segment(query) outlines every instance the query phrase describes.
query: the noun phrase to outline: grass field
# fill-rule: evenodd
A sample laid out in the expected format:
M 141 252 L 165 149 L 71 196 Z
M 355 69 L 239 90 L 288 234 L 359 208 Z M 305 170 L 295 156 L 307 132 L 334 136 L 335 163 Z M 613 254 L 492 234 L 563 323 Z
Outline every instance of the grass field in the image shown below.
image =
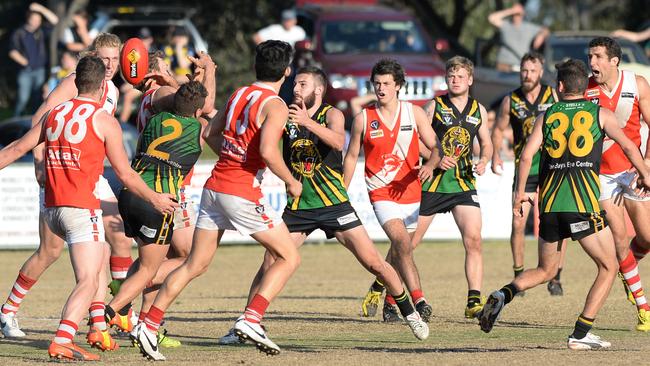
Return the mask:
M 361 300 L 372 279 L 345 249 L 337 245 L 309 245 L 302 248 L 302 265 L 278 299 L 271 304 L 265 320 L 270 337 L 283 349 L 277 357 L 264 356 L 251 346 L 218 346 L 217 339 L 226 332 L 243 309 L 250 281 L 261 260 L 262 250 L 257 246 L 226 246 L 219 249 L 216 258 L 207 274 L 191 283 L 167 314 L 166 329 L 184 343 L 180 349 L 162 349 L 170 365 L 280 365 L 370 364 L 374 365 L 487 364 L 511 365 L 526 364 L 544 365 L 645 364 L 650 350 L 650 335 L 634 331 L 636 309 L 626 301 L 621 284 L 617 281 L 595 324 L 595 332 L 613 343 L 612 349 L 602 351 L 580 352 L 566 350 L 566 338 L 582 308 L 585 295 L 595 273 L 595 267 L 575 242 L 571 243 L 567 255 L 567 264 L 562 276 L 565 292 L 564 297 L 549 297 L 545 286 L 528 291 L 524 297 L 517 297 L 503 312 L 500 320 L 490 334 L 481 333 L 476 322 L 462 318 L 467 288 L 463 271 L 463 250 L 459 243 L 424 243 L 416 252 L 423 288 L 434 310 L 430 338 L 422 342 L 415 339 L 405 325 L 382 324 L 379 317 L 368 319 L 359 317 Z M 46 348 L 58 323 L 59 312 L 73 284 L 69 262 L 66 253 L 34 286 L 21 308 L 20 325 L 28 335 L 25 339 L 0 339 L 0 365 L 23 365 L 40 364 L 48 360 Z M 504 242 L 489 242 L 484 245 L 485 275 L 483 289 L 485 294 L 507 283 L 512 273 L 509 245 Z M 16 271 L 30 253 L 23 251 L 0 252 L 0 293 L 3 301 L 15 278 Z M 126 339 L 119 339 L 121 348 L 115 352 L 102 354 L 102 362 L 114 365 L 141 364 L 143 359 Z M 528 242 L 526 263 L 529 267 L 536 263 L 536 245 Z M 650 266 L 647 261 L 641 264 L 641 273 L 650 279 Z M 86 326 L 82 326 L 76 340 L 85 339 Z M 383 253 L 388 249 L 385 244 L 379 246 Z

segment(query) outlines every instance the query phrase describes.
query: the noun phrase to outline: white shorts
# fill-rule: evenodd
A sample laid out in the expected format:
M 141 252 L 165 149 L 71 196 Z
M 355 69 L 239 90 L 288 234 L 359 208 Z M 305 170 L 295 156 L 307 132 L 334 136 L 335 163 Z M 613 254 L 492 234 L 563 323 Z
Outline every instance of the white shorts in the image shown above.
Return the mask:
M 601 193 L 599 200 L 614 199 L 621 195 L 626 199 L 637 201 L 648 201 L 650 198 L 642 198 L 638 197 L 630 186 L 631 183 L 635 177 L 636 173 L 624 171 L 619 173 L 611 174 L 600 174 L 599 176 Z
M 46 221 L 52 232 L 63 238 L 69 245 L 84 242 L 105 242 L 105 233 L 102 218 L 102 209 L 85 209 L 70 207 L 48 207 L 44 212 Z
M 185 193 L 185 187 L 181 188 L 179 197 L 180 197 L 179 203 L 180 207 L 175 210 L 174 215 L 174 230 L 176 230 L 191 227 L 195 225 L 197 219 L 197 215 L 196 211 L 194 207 L 194 203 Z
M 274 211 L 263 198 L 256 202 L 251 201 L 238 196 L 216 192 L 204 188 L 202 194 L 200 206 L 196 226 L 198 228 L 208 230 L 236 230 L 243 235 L 250 235 L 262 231 L 268 230 L 282 222 L 280 218 L 277 218 Z
M 96 197 L 100 200 L 116 200 L 116 197 L 107 180 L 103 175 L 100 175 L 95 187 L 94 193 Z
M 402 204 L 392 201 L 377 201 L 372 203 L 373 208 L 378 222 L 383 226 L 388 221 L 394 219 L 399 219 L 403 221 L 407 230 L 412 231 L 416 229 L 419 214 L 420 202 L 408 204 Z

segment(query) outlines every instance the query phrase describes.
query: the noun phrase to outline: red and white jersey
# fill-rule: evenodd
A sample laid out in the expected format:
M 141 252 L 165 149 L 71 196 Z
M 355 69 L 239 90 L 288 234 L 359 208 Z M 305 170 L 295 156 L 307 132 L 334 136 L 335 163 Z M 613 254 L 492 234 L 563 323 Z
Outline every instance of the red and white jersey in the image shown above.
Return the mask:
M 152 103 L 154 93 L 158 89 L 150 89 L 145 92 L 142 97 L 140 106 L 138 110 L 138 114 L 136 118 L 136 126 L 139 133 L 141 133 L 149 120 L 154 114 Z
M 419 202 L 421 195 L 421 184 L 418 177 L 419 155 L 419 140 L 417 128 L 413 112 L 413 105 L 408 102 L 400 101 L 399 106 L 393 121 L 387 121 L 380 113 L 377 107 L 369 107 L 362 110 L 364 127 L 362 136 L 365 158 L 365 179 L 371 202 L 382 201 L 391 201 L 406 204 Z
M 106 110 L 109 114 L 114 115 L 116 111 L 119 95 L 119 90 L 112 81 L 113 80 L 108 80 L 104 85 L 104 92 L 101 99 L 100 104 L 102 109 Z
M 588 87 L 585 92 L 585 98 L 597 104 L 614 112 L 619 125 L 627 137 L 629 138 L 639 147 L 641 143 L 640 125 L 639 94 L 635 74 L 630 71 L 619 71 L 619 75 L 617 83 L 611 92 L 601 88 L 590 76 Z M 620 146 L 606 135 L 603 142 L 603 151 L 600 174 L 613 174 L 622 172 L 632 167 L 632 165 L 623 152 Z
M 84 98 L 76 97 L 55 107 L 50 111 L 45 123 L 45 148 L 46 168 L 45 207 L 56 207 L 63 206 L 92 209 L 100 209 L 100 202 L 94 191 L 100 176 L 103 172 L 103 161 L 106 156 L 104 142 L 95 129 L 94 120 L 96 113 L 101 110 L 101 106 L 95 101 Z
M 226 124 L 223 134 L 223 141 L 220 153 L 220 157 L 213 170 L 210 178 L 206 181 L 205 188 L 218 192 L 234 195 L 253 201 L 258 200 L 263 196 L 260 187 L 261 182 L 266 166 L 260 155 L 260 130 L 261 126 L 260 115 L 266 103 L 273 99 L 281 100 L 276 91 L 271 87 L 262 83 L 253 83 L 252 85 L 240 88 L 231 95 L 226 107 Z

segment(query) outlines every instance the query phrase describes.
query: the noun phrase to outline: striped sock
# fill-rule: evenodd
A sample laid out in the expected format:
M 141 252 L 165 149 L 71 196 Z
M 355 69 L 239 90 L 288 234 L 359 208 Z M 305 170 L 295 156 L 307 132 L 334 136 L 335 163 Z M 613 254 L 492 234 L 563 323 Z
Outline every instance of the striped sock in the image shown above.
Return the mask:
M 518 277 L 524 270 L 524 266 L 523 265 L 521 266 L 513 266 L 514 276 L 514 277 Z
M 417 289 L 410 292 L 411 298 L 413 302 L 413 304 L 416 304 L 420 302 L 421 301 L 426 301 L 425 297 L 424 299 L 423 291 L 421 289 Z
M 144 321 L 148 313 L 143 311 L 142 310 L 139 314 L 138 320 L 138 324 Z
M 396 303 L 395 299 L 392 295 L 388 294 L 387 294 L 385 298 L 385 302 L 389 304 L 390 305 L 396 305 Z
M 21 303 L 23 299 L 34 284 L 37 281 L 28 277 L 21 272 L 19 272 L 18 276 L 8 297 L 6 301 L 2 307 L 2 311 L 5 315 L 11 312 L 15 313 L 18 312 Z
M 383 283 L 381 282 L 379 278 L 376 278 L 372 285 L 371 286 L 372 291 L 379 292 L 383 292 L 383 291 L 385 287 Z
M 133 262 L 132 257 L 121 257 L 111 256 L 109 260 L 111 276 L 114 280 L 124 280 L 127 276 L 129 268 Z
M 403 291 L 403 293 L 399 295 L 394 297 L 401 314 L 405 317 L 411 314 L 415 311 L 406 293 L 406 291 Z
M 152 305 L 144 320 L 145 323 L 148 329 L 153 332 L 157 332 L 159 327 L 162 322 L 164 315 L 164 311 Z
M 73 340 L 75 334 L 78 329 L 78 325 L 71 321 L 63 319 L 61 320 L 58 328 L 55 334 L 54 343 L 62 344 L 71 343 Z
M 650 249 L 646 249 L 640 246 L 639 245 L 636 240 L 636 237 L 632 239 L 630 246 L 631 251 L 632 251 L 637 262 L 644 258 L 650 251 Z
M 519 291 L 514 284 L 511 283 L 501 288 L 500 291 L 504 294 L 505 298 L 504 300 L 504 304 L 509 304 L 507 303 L 511 302 L 514 297 Z
M 468 291 L 467 302 L 467 307 L 472 307 L 476 305 L 481 303 L 481 292 L 478 290 L 470 290 Z
M 587 333 L 591 330 L 593 323 L 595 319 L 588 318 L 581 314 L 578 318 L 575 324 L 574 330 L 571 336 L 576 339 L 581 339 L 585 337 Z
M 258 294 L 256 294 L 250 303 L 246 308 L 244 314 L 245 320 L 254 323 L 260 323 L 269 305 L 269 301 L 262 296 Z
M 638 310 L 643 309 L 650 312 L 650 306 L 648 306 L 647 302 L 638 270 L 638 265 L 634 255 L 631 250 L 625 259 L 619 263 L 621 272 L 626 282 L 628 287 L 633 294 L 636 304 Z
M 97 328 L 102 331 L 107 330 L 107 324 L 105 320 L 105 302 L 92 302 L 89 309 L 90 319 L 90 325 Z

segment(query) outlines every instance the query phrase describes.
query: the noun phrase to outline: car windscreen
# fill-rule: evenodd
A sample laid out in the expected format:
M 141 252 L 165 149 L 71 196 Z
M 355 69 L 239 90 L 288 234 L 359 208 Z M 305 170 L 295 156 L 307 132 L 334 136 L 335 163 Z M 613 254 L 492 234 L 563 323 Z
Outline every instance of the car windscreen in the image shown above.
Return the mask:
M 412 21 L 330 21 L 322 23 L 322 47 L 326 54 L 394 53 L 401 53 L 422 54 L 431 52 L 430 48 L 417 25 Z

